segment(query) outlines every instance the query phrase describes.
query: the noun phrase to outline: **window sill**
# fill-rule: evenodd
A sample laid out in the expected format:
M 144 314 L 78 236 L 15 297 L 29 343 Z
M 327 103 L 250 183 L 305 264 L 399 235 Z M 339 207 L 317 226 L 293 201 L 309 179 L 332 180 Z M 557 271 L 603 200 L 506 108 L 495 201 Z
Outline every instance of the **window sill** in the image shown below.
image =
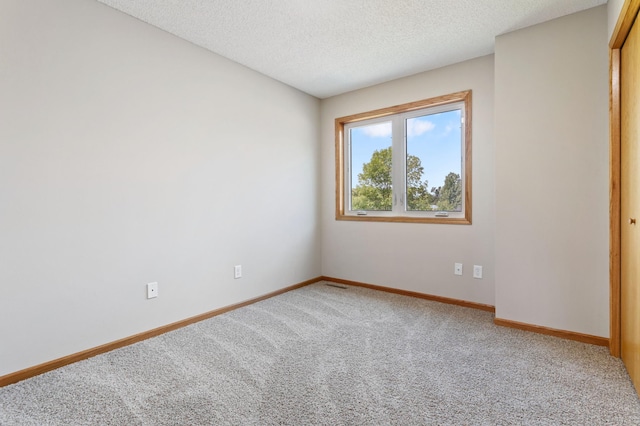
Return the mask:
M 374 222 L 386 222 L 409 223 L 422 223 L 439 224 L 462 225 L 472 225 L 471 218 L 431 217 L 421 217 L 399 216 L 362 216 L 337 214 L 335 219 L 339 221 Z

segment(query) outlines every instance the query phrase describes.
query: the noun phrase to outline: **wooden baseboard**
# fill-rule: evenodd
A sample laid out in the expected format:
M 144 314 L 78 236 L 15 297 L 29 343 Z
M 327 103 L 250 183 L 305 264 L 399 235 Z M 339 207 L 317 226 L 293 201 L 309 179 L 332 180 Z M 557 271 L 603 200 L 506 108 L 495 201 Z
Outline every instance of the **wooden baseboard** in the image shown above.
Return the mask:
M 501 326 L 518 329 L 535 333 L 548 335 L 565 339 L 601 346 L 609 346 L 609 339 L 602 337 L 562 330 L 513 321 L 499 318 L 494 318 L 494 324 Z
M 322 276 L 320 280 L 342 284 L 367 288 L 382 291 L 413 297 L 471 308 L 482 310 L 495 313 L 495 307 L 493 306 L 455 299 L 387 287 L 354 281 L 346 280 L 332 277 Z M 609 339 L 607 338 L 568 331 L 555 329 L 523 323 L 503 319 L 495 318 L 493 323 L 499 326 L 514 328 L 535 333 L 549 335 L 570 340 L 601 346 L 609 346 Z
M 320 278 L 324 281 L 328 281 L 348 285 L 367 288 L 375 290 L 397 294 L 449 304 L 481 310 L 495 313 L 495 306 L 467 301 L 421 293 L 376 285 L 330 277 L 323 276 Z
M 494 306 L 393 288 L 324 276 L 320 276 L 246 301 L 231 305 L 150 330 L 96 347 L 5 375 L 0 377 L 0 387 L 6 386 L 85 359 L 142 341 L 213 317 L 308 285 L 322 281 L 326 281 L 360 287 L 449 304 L 461 306 L 495 313 Z M 601 337 L 544 327 L 502 319 L 495 318 L 494 323 L 498 325 L 582 342 L 602 346 L 609 346 L 609 339 Z
M 287 292 L 296 289 L 321 281 L 322 277 L 317 277 L 249 300 L 208 312 L 160 327 L 86 350 L 12 373 L 0 377 L 0 387 L 6 386 L 47 372 L 88 358 L 145 340 L 216 316 Z

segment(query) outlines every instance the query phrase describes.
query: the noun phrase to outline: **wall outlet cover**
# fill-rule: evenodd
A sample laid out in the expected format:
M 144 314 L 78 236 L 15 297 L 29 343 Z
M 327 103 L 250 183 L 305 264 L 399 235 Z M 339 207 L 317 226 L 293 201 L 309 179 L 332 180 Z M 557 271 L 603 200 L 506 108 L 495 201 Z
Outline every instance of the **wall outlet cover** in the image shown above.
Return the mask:
M 457 275 L 463 275 L 463 264 L 461 263 L 454 263 L 454 274 Z
M 147 283 L 147 298 L 149 299 L 153 298 L 158 297 L 158 284 L 157 282 Z

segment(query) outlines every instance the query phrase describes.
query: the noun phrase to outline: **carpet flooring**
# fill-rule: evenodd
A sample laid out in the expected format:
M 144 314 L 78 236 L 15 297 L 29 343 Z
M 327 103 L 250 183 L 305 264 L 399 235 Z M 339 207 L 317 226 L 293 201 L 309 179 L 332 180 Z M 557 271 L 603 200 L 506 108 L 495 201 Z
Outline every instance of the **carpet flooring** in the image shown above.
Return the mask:
M 491 313 L 355 287 L 341 289 L 318 283 L 164 334 L 0 389 L 0 425 L 426 425 L 640 425 L 640 403 L 621 361 L 608 355 L 606 348 L 495 326 Z

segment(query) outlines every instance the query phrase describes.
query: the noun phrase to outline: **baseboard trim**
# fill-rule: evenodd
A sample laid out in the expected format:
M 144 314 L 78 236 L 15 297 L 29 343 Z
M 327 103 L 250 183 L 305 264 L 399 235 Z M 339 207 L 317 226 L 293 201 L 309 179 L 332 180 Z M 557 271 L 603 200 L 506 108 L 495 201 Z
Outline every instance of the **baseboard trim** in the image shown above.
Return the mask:
M 163 326 L 102 345 L 86 350 L 5 375 L 0 377 L 0 388 L 47 372 L 82 360 L 158 336 L 163 334 L 222 314 L 227 312 L 253 304 L 279 295 L 323 280 L 321 276 L 312 279 L 248 300 L 211 311 Z
M 323 276 L 320 278 L 324 281 L 328 281 L 348 285 L 366 288 L 412 297 L 449 304 L 495 313 L 495 306 L 483 304 L 473 302 L 450 298 L 438 296 L 388 287 L 342 279 L 331 277 Z
M 320 276 L 258 297 L 211 311 L 112 342 L 5 375 L 0 377 L 0 388 L 79 361 L 123 347 L 211 318 L 285 293 L 300 288 L 322 281 L 326 281 L 353 286 L 360 287 L 449 304 L 495 313 L 495 306 L 421 293 L 326 276 Z M 609 338 L 556 329 L 508 320 L 495 317 L 493 324 L 497 325 L 581 342 L 601 346 L 609 346 Z
M 320 280 L 342 284 L 366 288 L 413 297 L 449 304 L 461 306 L 495 313 L 495 306 L 482 304 L 457 299 L 449 298 L 377 285 L 348 280 L 333 277 L 321 276 Z M 609 347 L 609 339 L 602 337 L 562 330 L 513 321 L 499 318 L 494 318 L 494 325 L 501 326 L 567 339 L 595 345 Z
M 518 329 L 531 332 L 572 340 L 599 346 L 609 346 L 609 339 L 602 337 L 563 330 L 556 329 L 519 322 L 498 318 L 494 318 L 494 324 L 500 326 Z

